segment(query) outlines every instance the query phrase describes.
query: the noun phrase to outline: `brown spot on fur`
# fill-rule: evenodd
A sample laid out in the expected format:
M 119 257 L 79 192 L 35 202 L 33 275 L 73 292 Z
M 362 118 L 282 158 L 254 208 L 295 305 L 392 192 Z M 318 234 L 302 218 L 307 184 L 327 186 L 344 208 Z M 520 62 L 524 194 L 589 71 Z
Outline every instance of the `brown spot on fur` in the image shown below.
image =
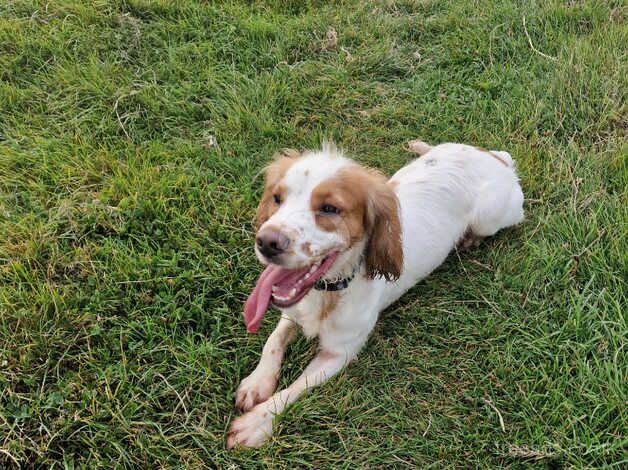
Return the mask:
M 327 318 L 331 312 L 333 312 L 337 305 L 338 301 L 338 294 L 334 292 L 328 292 L 323 295 L 322 306 L 320 314 L 320 320 L 323 320 Z
M 381 173 L 356 165 L 340 170 L 338 175 L 318 185 L 311 194 L 311 209 L 315 214 L 317 226 L 326 231 L 335 231 L 341 234 L 349 246 L 367 236 L 368 240 L 365 252 L 365 260 L 367 275 L 371 278 L 381 276 L 388 280 L 399 279 L 403 264 L 403 252 L 401 242 L 401 228 L 398 211 L 398 202 L 392 187 Z M 340 209 L 340 214 L 323 214 L 320 209 L 325 204 L 330 204 Z
M 278 206 L 274 201 L 274 195 L 278 194 L 285 199 L 285 189 L 280 182 L 288 170 L 295 162 L 300 155 L 296 150 L 290 149 L 286 149 L 274 156 L 274 161 L 264 169 L 266 178 L 265 188 L 256 211 L 256 230 L 277 211 Z
M 509 166 L 507 162 L 503 160 L 500 156 L 493 152 L 484 148 L 480 147 L 476 147 L 476 149 L 480 151 L 488 154 L 499 161 L 504 165 L 507 167 Z
M 312 254 L 311 247 L 311 242 L 307 241 L 309 242 L 304 242 L 301 246 L 301 250 L 306 256 L 311 257 L 313 253 Z

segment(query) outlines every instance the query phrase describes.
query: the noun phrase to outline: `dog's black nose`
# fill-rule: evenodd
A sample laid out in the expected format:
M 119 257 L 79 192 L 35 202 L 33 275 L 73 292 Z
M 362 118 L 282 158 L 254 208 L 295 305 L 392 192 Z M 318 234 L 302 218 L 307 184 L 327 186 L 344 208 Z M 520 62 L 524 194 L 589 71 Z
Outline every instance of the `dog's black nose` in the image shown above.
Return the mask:
M 285 252 L 289 246 L 290 242 L 289 238 L 279 231 L 271 228 L 264 230 L 257 235 L 256 243 L 259 250 L 266 258 L 272 258 Z

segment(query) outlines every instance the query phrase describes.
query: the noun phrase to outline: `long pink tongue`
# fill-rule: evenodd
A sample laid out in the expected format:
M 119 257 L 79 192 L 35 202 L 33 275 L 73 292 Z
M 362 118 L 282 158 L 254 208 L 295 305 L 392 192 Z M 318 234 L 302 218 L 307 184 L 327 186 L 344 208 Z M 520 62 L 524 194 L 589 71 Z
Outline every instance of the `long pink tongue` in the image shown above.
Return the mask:
M 285 272 L 284 268 L 270 264 L 262 273 L 253 291 L 248 298 L 244 308 L 244 317 L 248 332 L 253 333 L 259 329 L 262 319 L 268 308 L 272 292 L 272 287 L 276 280 L 282 276 Z
M 269 264 L 260 276 L 253 291 L 248 298 L 244 308 L 244 318 L 248 332 L 255 333 L 259 328 L 263 318 L 268 308 L 272 294 L 272 289 L 275 284 L 278 288 L 278 292 L 290 292 L 294 286 L 311 269 L 308 267 L 293 269 L 287 269 L 273 264 Z M 314 273 L 310 273 L 311 275 L 307 281 L 303 282 L 301 289 L 308 288 L 316 282 L 329 268 L 334 262 L 338 255 L 338 252 L 330 254 Z

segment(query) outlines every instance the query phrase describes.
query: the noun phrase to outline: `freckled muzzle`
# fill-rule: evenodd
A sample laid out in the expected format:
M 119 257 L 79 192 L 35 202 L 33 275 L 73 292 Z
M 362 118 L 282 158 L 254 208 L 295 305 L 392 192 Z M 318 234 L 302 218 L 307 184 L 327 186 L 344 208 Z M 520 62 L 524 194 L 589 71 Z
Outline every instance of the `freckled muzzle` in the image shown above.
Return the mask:
M 334 263 L 339 253 L 335 252 L 325 257 L 320 264 L 315 264 L 297 269 L 289 269 L 273 264 L 269 264 L 259 278 L 253 291 L 247 300 L 244 310 L 244 317 L 248 332 L 253 333 L 258 330 L 271 301 L 276 306 L 282 308 L 290 307 L 300 301 L 310 290 L 318 280 L 324 276 Z

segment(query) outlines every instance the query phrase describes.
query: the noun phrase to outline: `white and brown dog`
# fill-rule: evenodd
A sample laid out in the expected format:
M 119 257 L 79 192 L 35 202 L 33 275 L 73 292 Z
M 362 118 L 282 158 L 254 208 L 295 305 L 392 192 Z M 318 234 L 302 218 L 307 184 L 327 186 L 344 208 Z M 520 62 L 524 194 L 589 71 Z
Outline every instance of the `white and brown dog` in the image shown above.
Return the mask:
M 258 229 L 255 250 L 260 261 L 267 265 L 245 306 L 244 317 L 249 332 L 256 332 L 270 303 L 282 310 L 281 319 L 265 344 L 258 367 L 238 386 L 235 406 L 245 412 L 231 423 L 227 438 L 227 447 L 241 446 L 258 447 L 272 435 L 273 418 L 306 391 L 330 378 L 356 357 L 376 323 L 379 313 L 443 262 L 458 242 L 467 249 L 483 238 L 523 220 L 523 196 L 511 157 L 507 152 L 484 150 L 467 145 L 448 143 L 432 147 L 420 141 L 412 141 L 409 149 L 422 156 L 401 169 L 389 180 L 376 171 L 365 168 L 347 158 L 332 145 L 326 144 L 321 151 L 288 151 L 278 156 L 266 169 L 266 186 L 257 213 Z M 320 350 L 298 379 L 284 390 L 275 392 L 285 348 L 295 337 L 298 326 L 306 336 L 319 338 Z

